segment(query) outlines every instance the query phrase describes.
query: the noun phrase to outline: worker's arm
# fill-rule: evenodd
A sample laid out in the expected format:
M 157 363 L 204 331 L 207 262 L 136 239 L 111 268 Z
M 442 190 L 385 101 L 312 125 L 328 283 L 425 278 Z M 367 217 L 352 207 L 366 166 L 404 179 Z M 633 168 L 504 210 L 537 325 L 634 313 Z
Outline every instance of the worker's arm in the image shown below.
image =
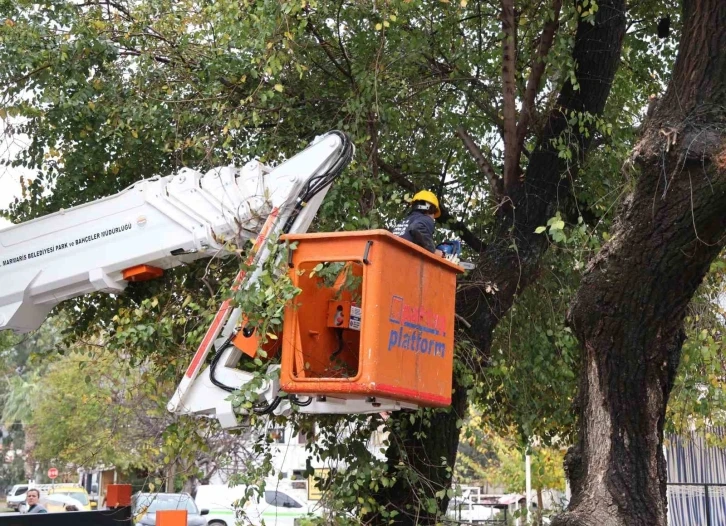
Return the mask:
M 408 229 L 411 236 L 415 243 L 432 253 L 435 253 L 435 245 L 433 240 L 434 224 L 433 219 L 424 216 L 421 219 L 417 218 L 409 223 Z

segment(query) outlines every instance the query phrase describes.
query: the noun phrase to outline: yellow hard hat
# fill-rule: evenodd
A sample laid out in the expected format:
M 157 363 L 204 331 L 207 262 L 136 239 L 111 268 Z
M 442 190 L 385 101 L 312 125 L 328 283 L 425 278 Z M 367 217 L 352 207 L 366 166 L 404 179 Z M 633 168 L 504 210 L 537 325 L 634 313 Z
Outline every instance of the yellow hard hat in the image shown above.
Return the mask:
M 412 202 L 419 201 L 423 201 L 432 204 L 436 209 L 434 216 L 436 219 L 441 215 L 441 211 L 440 207 L 439 202 L 436 196 L 433 192 L 426 190 L 422 190 L 415 194 L 412 199 Z

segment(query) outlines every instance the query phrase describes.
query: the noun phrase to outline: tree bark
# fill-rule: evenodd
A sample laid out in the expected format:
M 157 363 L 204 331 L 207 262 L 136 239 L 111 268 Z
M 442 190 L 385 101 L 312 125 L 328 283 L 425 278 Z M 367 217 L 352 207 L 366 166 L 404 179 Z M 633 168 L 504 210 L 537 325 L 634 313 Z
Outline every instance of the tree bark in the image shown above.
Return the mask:
M 567 318 L 583 348 L 583 364 L 576 407 L 580 420 L 578 442 L 568 453 L 566 466 L 572 487 L 572 498 L 568 511 L 552 523 L 557 526 L 592 525 L 658 526 L 667 524 L 666 467 L 662 449 L 664 418 L 684 339 L 683 324 L 687 305 L 726 241 L 726 19 L 726 3 L 721 0 L 683 0 L 683 31 L 672 79 L 664 97 L 645 126 L 643 135 L 631 158 L 641 171 L 634 191 L 626 201 L 614 228 L 614 235 L 591 262 Z
M 559 151 L 551 142 L 568 130 L 568 118 L 571 111 L 588 113 L 597 115 L 603 112 L 619 62 L 625 27 L 624 0 L 598 2 L 599 8 L 594 25 L 583 20 L 579 23 L 572 55 L 578 66 L 576 72 L 580 89 L 575 89 L 569 80 L 565 83 L 527 166 L 524 180 L 507 194 L 510 206 L 500 206 L 494 228 L 495 236 L 482 253 L 470 280 L 462 286 L 457 299 L 457 313 L 465 318 L 472 326 L 469 335 L 486 359 L 488 355 L 493 332 L 499 321 L 508 311 L 517 295 L 538 278 L 540 261 L 549 245 L 546 236 L 534 233 L 536 228 L 545 224 L 570 197 L 571 180 L 575 177 L 591 141 L 576 128 L 569 130 L 570 146 L 576 154 L 569 163 L 559 157 Z M 486 284 L 497 285 L 493 292 L 487 292 Z
M 536 488 L 537 495 L 537 512 L 536 517 L 538 526 L 542 526 L 543 499 L 542 488 L 540 487 Z
M 174 485 L 176 474 L 176 460 L 172 461 L 167 470 L 167 478 L 165 482 L 165 489 L 167 493 L 174 493 Z
M 488 355 L 494 330 L 519 293 L 537 278 L 540 261 L 548 246 L 545 236 L 534 234 L 536 227 L 543 225 L 570 196 L 570 179 L 561 176 L 566 172 L 573 178 L 591 141 L 576 128 L 570 131 L 572 146 L 579 153 L 568 165 L 559 155 L 551 141 L 568 129 L 567 114 L 572 111 L 602 114 L 618 65 L 625 31 L 624 0 L 598 1 L 599 8 L 594 24 L 583 20 L 579 23 L 572 55 L 577 63 L 578 90 L 566 80 L 553 111 L 529 161 L 523 181 L 509 190 L 505 198 L 509 206 L 500 206 L 496 220 L 494 240 L 483 251 L 469 283 L 463 285 L 457 296 L 457 312 L 472 325 L 465 336 L 474 342 L 485 362 Z M 414 472 L 423 475 L 417 483 L 401 480 L 393 487 L 382 491 L 377 497 L 378 502 L 400 513 L 396 518 L 395 524 L 437 524 L 437 514 L 446 510 L 448 498 L 441 499 L 438 512 L 428 513 L 419 506 L 424 497 L 432 497 L 439 491 L 450 487 L 453 471 L 442 467 L 442 456 L 453 468 L 459 443 L 459 433 L 455 423 L 464 413 L 467 402 L 467 390 L 457 386 L 453 395 L 452 410 L 433 413 L 430 426 L 422 430 L 412 425 L 400 439 L 401 452 L 396 445 L 387 452 L 392 471 L 400 458 L 406 458 Z M 498 290 L 494 294 L 486 292 L 487 283 L 495 284 Z M 417 435 L 417 431 L 423 431 L 425 436 Z M 405 414 L 393 418 L 406 418 Z
M 514 8 L 514 0 L 501 0 L 502 10 L 502 31 L 504 36 L 502 46 L 502 87 L 504 159 L 503 181 L 505 190 L 510 191 L 518 182 L 519 161 L 516 149 L 517 138 L 516 105 L 516 22 Z

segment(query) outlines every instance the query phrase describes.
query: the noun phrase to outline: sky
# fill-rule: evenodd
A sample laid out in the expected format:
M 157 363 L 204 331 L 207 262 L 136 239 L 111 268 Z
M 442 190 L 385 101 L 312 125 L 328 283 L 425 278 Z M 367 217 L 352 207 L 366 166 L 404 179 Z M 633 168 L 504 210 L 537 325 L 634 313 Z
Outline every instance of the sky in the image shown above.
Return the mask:
M 1 167 L 4 169 L 0 173 L 0 209 L 4 209 L 12 202 L 15 197 L 19 197 L 21 193 L 20 178 L 20 174 L 5 167 Z M 12 224 L 4 218 L 0 217 L 0 230 Z
M 29 174 L 26 169 L 0 166 L 0 209 L 6 208 L 16 197 L 20 197 L 21 193 L 21 185 L 20 180 L 24 174 L 27 178 Z M 0 119 L 0 158 L 11 158 L 15 156 L 19 150 L 27 144 L 23 137 L 16 137 L 5 135 L 5 122 Z M 8 220 L 0 217 L 0 229 L 5 228 L 11 224 Z

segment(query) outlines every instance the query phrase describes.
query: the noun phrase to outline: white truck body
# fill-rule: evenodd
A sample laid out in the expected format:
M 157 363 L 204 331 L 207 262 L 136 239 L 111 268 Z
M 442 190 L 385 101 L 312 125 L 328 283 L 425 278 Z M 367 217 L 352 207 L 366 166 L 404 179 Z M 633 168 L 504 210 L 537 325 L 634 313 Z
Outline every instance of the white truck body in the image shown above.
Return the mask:
M 198 486 L 195 501 L 198 508 L 210 510 L 207 518 L 209 526 L 259 525 L 263 522 L 269 526 L 294 526 L 299 523 L 307 516 L 311 517 L 319 513 L 319 504 L 314 501 L 308 501 L 301 490 L 295 490 L 269 482 L 263 496 L 259 498 L 254 498 L 243 507 L 238 502 L 247 490 L 247 486 L 209 485 Z

